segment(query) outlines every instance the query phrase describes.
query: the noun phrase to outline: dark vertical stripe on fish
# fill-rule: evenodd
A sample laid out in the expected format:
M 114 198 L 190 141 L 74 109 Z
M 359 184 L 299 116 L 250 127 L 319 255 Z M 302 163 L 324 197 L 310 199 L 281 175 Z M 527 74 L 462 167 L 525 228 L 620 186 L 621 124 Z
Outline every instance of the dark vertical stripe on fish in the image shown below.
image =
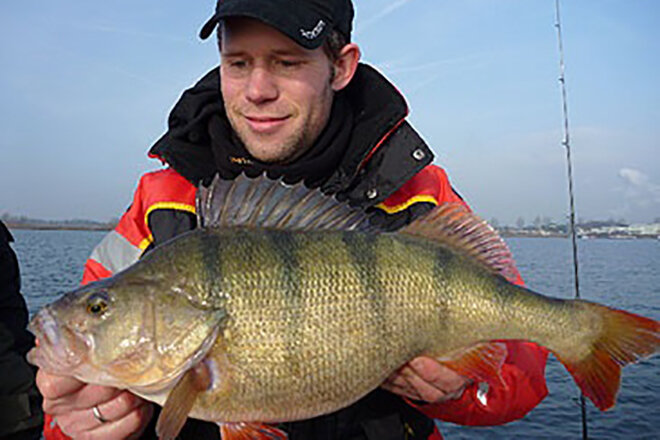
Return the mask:
M 285 231 L 271 230 L 267 230 L 266 234 L 282 266 L 283 296 L 287 304 L 286 310 L 288 310 L 290 314 L 288 321 L 288 330 L 286 340 L 286 344 L 290 360 L 296 359 L 298 355 L 297 348 L 301 338 L 300 327 L 304 322 L 304 317 L 301 313 L 303 305 L 303 301 L 301 287 L 301 268 L 298 256 L 298 249 L 302 244 L 296 239 L 296 235 Z M 292 369 L 292 374 L 298 374 L 298 366 L 293 361 L 288 364 Z
M 386 319 L 386 309 L 387 305 L 385 301 L 388 295 L 384 295 L 384 289 L 381 279 L 378 262 L 379 258 L 378 254 L 379 236 L 372 234 L 359 233 L 348 231 L 342 232 L 342 240 L 351 258 L 353 264 L 368 300 L 377 324 L 378 328 L 373 330 L 380 332 L 380 335 L 386 335 L 388 330 Z
M 212 302 L 211 298 L 222 292 L 222 279 L 223 274 L 222 265 L 222 258 L 223 240 L 210 230 L 200 237 L 199 242 L 200 255 L 202 255 L 203 273 L 204 284 L 207 288 L 206 294 L 208 295 L 208 300 Z
M 446 301 L 446 296 L 438 293 L 442 292 L 446 292 L 450 290 L 449 284 L 452 282 L 453 277 L 450 276 L 449 272 L 457 270 L 455 255 L 442 248 L 438 248 L 434 250 L 433 267 L 433 287 L 438 308 L 437 312 L 439 316 L 448 316 L 447 308 L 449 307 Z M 444 327 L 442 319 L 438 319 L 438 324 Z

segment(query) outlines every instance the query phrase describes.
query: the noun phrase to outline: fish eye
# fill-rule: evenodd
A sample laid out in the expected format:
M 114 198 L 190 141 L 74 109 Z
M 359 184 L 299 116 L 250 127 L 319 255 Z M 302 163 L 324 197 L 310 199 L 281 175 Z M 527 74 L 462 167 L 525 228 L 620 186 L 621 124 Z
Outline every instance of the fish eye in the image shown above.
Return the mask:
M 106 295 L 96 293 L 90 296 L 87 302 L 86 309 L 88 313 L 94 316 L 100 316 L 104 314 L 108 307 L 108 300 Z

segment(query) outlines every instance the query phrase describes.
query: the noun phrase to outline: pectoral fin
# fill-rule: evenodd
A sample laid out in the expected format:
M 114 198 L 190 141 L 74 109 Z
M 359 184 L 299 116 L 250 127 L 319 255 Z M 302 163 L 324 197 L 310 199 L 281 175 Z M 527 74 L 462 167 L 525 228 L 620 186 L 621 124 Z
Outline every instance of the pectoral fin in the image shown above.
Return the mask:
M 500 342 L 493 342 L 489 343 L 481 343 L 436 359 L 440 362 L 440 363 L 462 375 L 470 378 L 476 381 L 489 383 L 491 385 L 496 385 L 506 387 L 500 373 L 502 364 L 506 358 L 508 351 L 505 344 Z
M 224 440 L 285 440 L 289 437 L 286 433 L 269 425 L 254 423 L 224 423 L 219 424 L 220 428 L 221 438 Z
M 211 374 L 206 364 L 203 362 L 188 370 L 174 387 L 168 396 L 156 425 L 156 432 L 160 440 L 174 440 L 182 428 L 193 406 L 198 395 L 202 392 L 208 389 L 211 384 Z

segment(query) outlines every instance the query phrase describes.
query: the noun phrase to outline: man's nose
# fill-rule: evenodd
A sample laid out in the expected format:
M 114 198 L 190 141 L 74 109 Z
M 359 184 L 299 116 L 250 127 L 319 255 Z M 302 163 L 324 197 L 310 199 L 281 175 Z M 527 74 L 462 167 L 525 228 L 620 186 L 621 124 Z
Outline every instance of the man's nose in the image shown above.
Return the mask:
M 246 94 L 248 100 L 255 103 L 260 103 L 270 101 L 276 99 L 278 96 L 278 89 L 275 80 L 271 72 L 269 72 L 267 68 L 259 66 L 251 70 L 248 80 Z

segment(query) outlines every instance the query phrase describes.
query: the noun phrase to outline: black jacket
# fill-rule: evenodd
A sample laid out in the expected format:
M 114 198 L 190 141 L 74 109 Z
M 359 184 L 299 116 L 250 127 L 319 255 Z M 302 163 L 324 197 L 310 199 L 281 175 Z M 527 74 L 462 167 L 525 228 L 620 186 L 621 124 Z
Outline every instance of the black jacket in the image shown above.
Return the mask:
M 44 424 L 41 408 L 41 399 L 35 385 L 35 369 L 26 362 L 25 355 L 34 345 L 33 336 L 26 331 L 28 316 L 26 304 L 20 292 L 20 279 L 18 262 L 15 254 L 9 243 L 14 239 L 4 224 L 0 220 L 0 438 L 12 434 L 14 439 L 23 438 L 35 438 L 33 433 L 26 432 Z M 18 432 L 25 432 L 22 436 Z

